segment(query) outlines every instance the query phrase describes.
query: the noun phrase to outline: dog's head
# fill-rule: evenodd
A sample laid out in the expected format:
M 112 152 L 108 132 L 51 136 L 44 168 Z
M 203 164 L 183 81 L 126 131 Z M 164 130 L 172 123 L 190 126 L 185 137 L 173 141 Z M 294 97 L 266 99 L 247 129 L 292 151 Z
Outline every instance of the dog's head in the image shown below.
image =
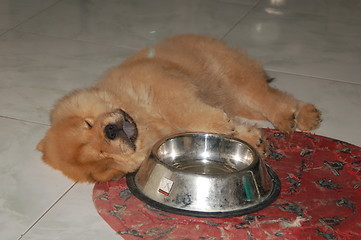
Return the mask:
M 84 182 L 89 182 L 106 181 L 115 177 L 119 177 L 126 173 L 134 171 L 139 167 L 138 163 L 132 161 L 131 155 L 136 151 L 137 129 L 135 122 L 128 114 L 117 106 L 117 99 L 108 92 L 96 89 L 88 89 L 75 91 L 59 100 L 51 114 L 51 126 L 46 135 L 38 144 L 37 149 L 43 153 L 42 159 L 48 164 L 61 171 L 67 176 L 75 181 Z

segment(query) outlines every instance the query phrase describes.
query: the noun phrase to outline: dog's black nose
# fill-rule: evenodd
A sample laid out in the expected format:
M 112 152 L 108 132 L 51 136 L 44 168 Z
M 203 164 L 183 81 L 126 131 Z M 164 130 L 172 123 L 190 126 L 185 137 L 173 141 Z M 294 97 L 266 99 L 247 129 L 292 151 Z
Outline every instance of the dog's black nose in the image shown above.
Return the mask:
M 116 126 L 118 125 L 113 124 L 109 124 L 105 126 L 104 130 L 105 134 L 108 139 L 113 140 L 118 137 L 119 133 L 119 132 L 121 129 Z

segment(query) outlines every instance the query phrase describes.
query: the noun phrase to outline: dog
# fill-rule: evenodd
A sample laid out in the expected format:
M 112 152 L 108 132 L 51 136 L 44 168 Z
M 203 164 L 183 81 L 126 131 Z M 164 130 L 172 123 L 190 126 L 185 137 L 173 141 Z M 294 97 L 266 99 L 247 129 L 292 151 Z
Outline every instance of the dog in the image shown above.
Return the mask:
M 59 100 L 50 113 L 51 126 L 36 148 L 43 153 L 43 161 L 73 180 L 79 182 L 102 182 L 121 177 L 126 174 L 137 170 L 144 159 L 148 157 L 152 147 L 158 140 L 173 134 L 185 132 L 208 132 L 232 136 L 248 142 L 264 157 L 267 153 L 267 143 L 260 130 L 255 126 L 243 123 L 240 119 L 261 120 L 271 122 L 275 128 L 290 134 L 297 129 L 309 131 L 317 128 L 321 121 L 321 113 L 314 105 L 297 100 L 291 95 L 270 86 L 267 76 L 260 63 L 251 59 L 239 49 L 229 47 L 222 41 L 206 36 L 187 34 L 171 37 L 149 48 L 141 50 L 128 58 L 121 64 L 109 70 L 95 86 L 74 91 Z

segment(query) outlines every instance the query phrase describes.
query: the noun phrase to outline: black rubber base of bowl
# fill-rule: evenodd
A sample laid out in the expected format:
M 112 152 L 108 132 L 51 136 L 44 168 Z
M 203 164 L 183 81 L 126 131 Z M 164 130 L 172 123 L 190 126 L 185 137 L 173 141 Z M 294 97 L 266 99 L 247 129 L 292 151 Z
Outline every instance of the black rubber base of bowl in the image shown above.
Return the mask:
M 129 188 L 133 195 L 142 201 L 151 206 L 160 210 L 181 215 L 206 218 L 219 218 L 234 217 L 249 214 L 260 210 L 268 206 L 274 202 L 278 197 L 280 193 L 281 189 L 281 184 L 279 179 L 276 173 L 267 165 L 267 169 L 270 176 L 273 182 L 273 186 L 271 191 L 268 197 L 263 201 L 258 204 L 245 209 L 229 211 L 215 212 L 211 212 L 193 211 L 171 207 L 158 202 L 151 199 L 144 195 L 137 187 L 135 183 L 135 173 L 128 174 L 126 177 L 126 181 Z

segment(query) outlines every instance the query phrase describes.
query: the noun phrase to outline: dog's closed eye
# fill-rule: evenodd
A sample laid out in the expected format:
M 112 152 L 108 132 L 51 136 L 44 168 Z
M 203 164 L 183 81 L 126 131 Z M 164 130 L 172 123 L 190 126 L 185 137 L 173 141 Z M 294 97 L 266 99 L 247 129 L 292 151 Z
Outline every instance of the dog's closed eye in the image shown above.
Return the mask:
M 93 121 L 90 119 L 85 119 L 84 121 L 86 125 L 87 128 L 90 129 L 93 127 Z

